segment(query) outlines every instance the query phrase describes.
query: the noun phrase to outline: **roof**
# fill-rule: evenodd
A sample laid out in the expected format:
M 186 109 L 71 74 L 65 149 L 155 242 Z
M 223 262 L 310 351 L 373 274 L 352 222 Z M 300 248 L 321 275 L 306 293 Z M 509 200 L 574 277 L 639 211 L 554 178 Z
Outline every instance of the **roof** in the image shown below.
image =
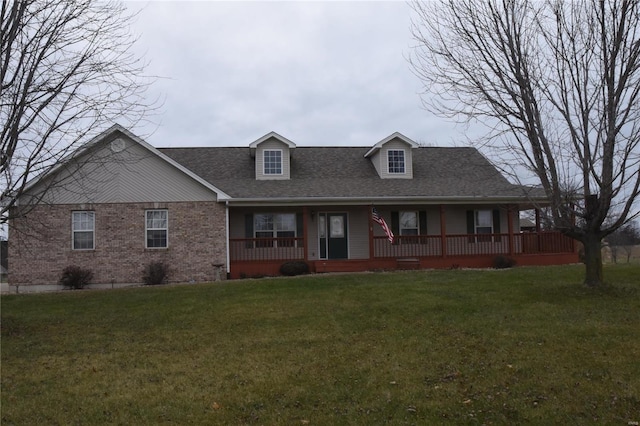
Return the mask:
M 419 200 L 423 201 L 456 200 L 525 200 L 527 187 L 512 184 L 499 173 L 491 163 L 474 148 L 464 147 L 422 147 L 413 149 L 413 179 L 381 179 L 370 160 L 364 156 L 371 149 L 367 147 L 297 147 L 291 154 L 291 174 L 289 180 L 255 180 L 255 164 L 248 148 L 203 147 L 199 148 L 158 148 L 160 152 L 179 163 L 227 194 L 234 200 L 318 200 L 341 199 L 378 201 L 383 200 Z

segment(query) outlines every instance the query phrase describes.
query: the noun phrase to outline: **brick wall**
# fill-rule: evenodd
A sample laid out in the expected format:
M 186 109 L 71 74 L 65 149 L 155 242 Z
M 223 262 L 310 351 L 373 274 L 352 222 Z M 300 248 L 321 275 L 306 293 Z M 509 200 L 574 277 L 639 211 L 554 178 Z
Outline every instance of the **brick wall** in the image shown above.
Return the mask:
M 199 282 L 212 281 L 217 277 L 215 264 L 226 264 L 225 206 L 215 202 L 182 202 L 178 203 L 141 203 L 38 206 L 25 217 L 10 222 L 9 246 L 9 285 L 14 286 L 57 284 L 62 270 L 67 266 L 74 265 L 91 269 L 95 275 L 91 284 L 125 284 L 142 283 L 143 268 L 151 262 L 160 261 L 169 265 L 169 282 Z M 71 214 L 78 210 L 91 210 L 95 212 L 95 250 L 72 250 Z M 169 247 L 165 249 L 145 249 L 145 212 L 149 209 L 168 209 L 168 235 Z M 224 279 L 226 275 L 226 265 L 220 269 L 219 276 Z

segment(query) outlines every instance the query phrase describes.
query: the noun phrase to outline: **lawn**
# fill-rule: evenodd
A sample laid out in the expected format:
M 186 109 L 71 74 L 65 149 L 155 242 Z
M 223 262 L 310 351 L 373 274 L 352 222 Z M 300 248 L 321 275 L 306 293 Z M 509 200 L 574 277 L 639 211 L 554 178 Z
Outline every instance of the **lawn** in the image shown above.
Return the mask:
M 259 424 L 360 425 L 383 424 L 591 424 L 633 425 L 640 421 L 640 265 L 606 265 L 605 274 L 614 287 L 600 292 L 581 287 L 583 268 L 579 265 L 480 271 L 466 270 L 347 274 L 232 281 L 210 284 L 137 288 L 100 291 L 81 290 L 50 294 L 2 296 L 1 421 L 3 425 L 144 424 Z

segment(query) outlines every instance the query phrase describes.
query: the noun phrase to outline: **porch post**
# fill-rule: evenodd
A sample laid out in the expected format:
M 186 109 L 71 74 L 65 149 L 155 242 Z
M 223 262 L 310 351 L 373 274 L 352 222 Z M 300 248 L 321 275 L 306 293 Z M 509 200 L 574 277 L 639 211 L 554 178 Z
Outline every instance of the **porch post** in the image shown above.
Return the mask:
M 308 208 L 307 206 L 303 206 L 303 252 L 304 260 L 307 261 L 308 259 Z
M 445 209 L 444 205 L 440 205 L 440 217 L 441 239 L 441 254 L 442 258 L 447 256 L 447 251 L 446 230 Z
M 509 251 L 509 256 L 513 256 L 514 254 L 514 242 L 513 237 L 514 239 L 513 224 L 513 207 L 512 205 L 508 205 L 507 209 L 508 219 L 508 231 L 509 237 L 508 235 Z
M 368 211 L 367 212 L 368 219 L 369 247 L 369 260 L 373 260 L 375 255 L 374 244 L 373 222 L 372 213 L 373 206 L 367 206 Z

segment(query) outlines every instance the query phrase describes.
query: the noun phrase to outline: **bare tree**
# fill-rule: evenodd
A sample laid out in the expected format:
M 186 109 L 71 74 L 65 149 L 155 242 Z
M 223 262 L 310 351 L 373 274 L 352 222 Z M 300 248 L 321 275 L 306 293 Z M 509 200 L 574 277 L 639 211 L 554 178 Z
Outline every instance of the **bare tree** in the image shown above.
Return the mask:
M 579 2 L 556 0 L 537 1 L 519 0 L 444 0 L 437 2 L 414 3 L 413 35 L 417 43 L 410 59 L 414 72 L 424 83 L 423 104 L 432 112 L 464 121 L 484 123 L 489 127 L 482 143 L 497 146 L 510 156 L 509 161 L 532 173 L 545 191 L 550 203 L 549 214 L 554 227 L 583 243 L 586 268 L 585 285 L 598 286 L 603 284 L 601 240 L 639 214 L 638 205 L 640 180 L 640 2 L 608 0 Z
M 123 3 L 88 0 L 10 0 L 2 2 L 0 13 L 0 74 L 1 80 L 0 105 L 1 139 L 0 166 L 0 223 L 7 222 L 14 215 L 26 214 L 25 202 L 20 199 L 21 209 L 13 209 L 31 179 L 48 171 L 61 169 L 60 164 L 68 159 L 84 140 L 89 139 L 117 121 L 129 128 L 145 118 L 156 104 L 144 99 L 145 91 L 154 80 L 144 75 L 145 62 L 132 51 L 136 38 L 129 29 L 135 15 L 128 14 Z M 46 192 L 41 192 L 27 202 L 33 204 L 40 202 Z M 48 189 L 65 183 L 52 177 L 49 181 Z

